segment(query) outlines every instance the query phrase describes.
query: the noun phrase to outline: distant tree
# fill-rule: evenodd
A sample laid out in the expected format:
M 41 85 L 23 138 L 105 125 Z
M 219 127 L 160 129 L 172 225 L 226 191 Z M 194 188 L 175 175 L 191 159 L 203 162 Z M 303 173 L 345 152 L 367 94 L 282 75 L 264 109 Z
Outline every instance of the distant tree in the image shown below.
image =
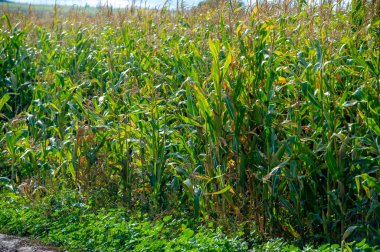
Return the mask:
M 199 3 L 197 7 L 203 8 L 204 7 L 205 7 L 213 9 L 229 4 L 231 4 L 236 8 L 243 6 L 244 6 L 244 2 L 240 0 L 204 0 L 200 2 Z

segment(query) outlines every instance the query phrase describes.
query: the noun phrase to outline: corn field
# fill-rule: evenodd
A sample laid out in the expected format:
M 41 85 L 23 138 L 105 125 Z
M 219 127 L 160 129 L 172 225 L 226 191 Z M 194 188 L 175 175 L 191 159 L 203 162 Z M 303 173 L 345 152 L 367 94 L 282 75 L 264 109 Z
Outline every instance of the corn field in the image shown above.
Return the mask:
M 33 202 L 64 189 L 76 190 L 93 205 L 119 204 L 129 210 L 139 209 L 152 216 L 167 212 L 180 212 L 191 218 L 215 220 L 228 227 L 242 225 L 248 234 L 253 231 L 266 238 L 280 236 L 301 241 L 338 242 L 364 238 L 373 243 L 380 243 L 380 6 L 378 2 L 357 0 L 345 5 L 340 1 L 310 4 L 303 1 L 285 1 L 238 7 L 230 1 L 216 8 L 207 5 L 183 11 L 130 9 L 124 10 L 101 9 L 95 16 L 77 10 L 63 14 L 58 8 L 41 18 L 29 8 L 29 13 L 7 11 L 3 8 L 0 24 L 0 177 L 9 179 L 14 186 Z

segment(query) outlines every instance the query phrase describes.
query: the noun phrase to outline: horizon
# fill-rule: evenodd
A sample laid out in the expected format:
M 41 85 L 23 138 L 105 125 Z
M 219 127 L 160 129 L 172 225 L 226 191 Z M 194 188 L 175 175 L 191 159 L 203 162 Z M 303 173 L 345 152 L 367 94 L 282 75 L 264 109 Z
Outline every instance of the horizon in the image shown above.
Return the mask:
M 37 5 L 52 5 L 56 4 L 62 6 L 67 6 L 90 7 L 94 7 L 111 6 L 114 8 L 126 8 L 131 6 L 132 1 L 126 0 L 58 0 L 54 1 L 46 0 L 6 0 L 1 2 L 12 3 L 26 4 Z M 136 5 L 144 6 L 153 8 L 162 7 L 165 5 L 170 6 L 175 6 L 177 2 L 176 0 L 167 0 L 169 1 L 163 0 L 137 0 L 133 3 Z M 185 0 L 184 2 L 186 7 L 192 7 L 197 5 L 202 0 Z

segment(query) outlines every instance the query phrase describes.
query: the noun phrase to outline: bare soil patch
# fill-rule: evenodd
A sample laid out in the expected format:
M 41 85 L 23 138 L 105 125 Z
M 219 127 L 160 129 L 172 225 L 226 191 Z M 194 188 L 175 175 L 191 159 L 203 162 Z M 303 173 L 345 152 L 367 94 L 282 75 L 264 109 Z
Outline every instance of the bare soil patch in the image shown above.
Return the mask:
M 0 234 L 0 252 L 55 252 L 62 251 L 58 249 L 53 247 L 47 246 L 42 245 L 35 241 L 29 238 L 23 237 L 19 237 L 10 235 Z

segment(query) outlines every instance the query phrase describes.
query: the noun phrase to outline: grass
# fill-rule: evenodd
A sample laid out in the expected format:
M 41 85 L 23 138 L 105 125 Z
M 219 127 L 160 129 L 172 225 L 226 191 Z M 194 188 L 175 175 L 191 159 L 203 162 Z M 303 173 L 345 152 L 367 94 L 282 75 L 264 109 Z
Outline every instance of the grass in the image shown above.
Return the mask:
M 85 204 L 107 209 L 113 206 L 132 212 L 137 210 L 151 218 L 179 212 L 181 216 L 205 224 L 215 221 L 229 234 L 241 229 L 243 239 L 248 239 L 253 231 L 261 241 L 279 237 L 301 247 L 311 243 L 346 244 L 365 239 L 369 245 L 379 244 L 380 235 L 379 179 L 380 93 L 380 24 L 377 5 L 354 0 L 348 7 L 336 2 L 330 5 L 309 5 L 293 2 L 262 4 L 253 8 L 241 8 L 230 2 L 215 10 L 206 5 L 183 12 L 131 9 L 117 12 L 102 8 L 95 16 L 78 11 L 63 13 L 59 8 L 43 18 L 9 10 L 1 17 L 0 42 L 0 96 L 1 130 L 0 175 L 4 184 L 37 206 L 63 190 L 77 191 Z

